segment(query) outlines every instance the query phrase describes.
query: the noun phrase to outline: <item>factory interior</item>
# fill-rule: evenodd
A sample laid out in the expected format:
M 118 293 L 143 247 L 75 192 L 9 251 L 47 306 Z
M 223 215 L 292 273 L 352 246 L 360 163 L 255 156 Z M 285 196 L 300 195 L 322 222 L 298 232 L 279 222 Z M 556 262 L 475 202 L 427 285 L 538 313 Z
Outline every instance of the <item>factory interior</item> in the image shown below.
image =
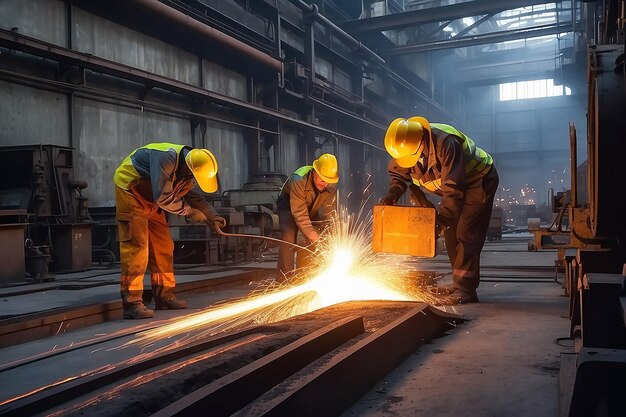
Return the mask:
M 626 409 L 626 199 L 624 190 L 626 143 L 626 0 L 43 0 L 0 0 L 0 416 L 328 416 L 625 417 Z M 146 183 L 147 199 L 136 193 Z

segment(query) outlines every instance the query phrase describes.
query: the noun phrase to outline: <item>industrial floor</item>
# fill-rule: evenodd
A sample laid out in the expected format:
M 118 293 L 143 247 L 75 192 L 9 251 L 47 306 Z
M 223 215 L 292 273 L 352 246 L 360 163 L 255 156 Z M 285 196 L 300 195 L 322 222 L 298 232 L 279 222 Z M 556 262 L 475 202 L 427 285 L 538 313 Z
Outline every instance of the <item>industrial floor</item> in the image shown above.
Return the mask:
M 558 416 L 559 402 L 558 373 L 561 352 L 573 352 L 573 346 L 570 340 L 556 341 L 560 338 L 569 336 L 568 302 L 560 285 L 554 282 L 482 282 L 479 288 L 480 303 L 455 307 L 455 312 L 471 320 L 424 347 L 406 360 L 342 416 L 378 417 L 387 416 L 427 416 L 450 417 L 468 416 L 481 417 L 517 416 L 549 417 Z M 482 265 L 503 265 L 528 266 L 553 265 L 556 258 L 556 252 L 509 252 L 521 248 L 516 244 L 505 245 L 488 243 L 483 252 Z
M 574 350 L 568 340 L 556 340 L 569 336 L 568 302 L 560 285 L 548 271 L 554 266 L 556 251 L 527 252 L 527 242 L 518 236 L 485 245 L 482 258 L 484 276 L 479 291 L 480 303 L 445 308 L 470 320 L 418 350 L 348 410 L 342 416 L 508 416 L 557 416 L 559 405 L 558 375 L 560 353 Z M 0 288 L 0 316 L 6 317 L 81 303 L 118 299 L 117 275 L 111 271 L 88 271 L 56 277 L 68 282 L 101 280 L 110 284 L 70 291 L 57 290 L 14 295 L 16 288 Z M 103 334 L 109 334 L 133 326 L 144 325 L 145 321 L 116 320 L 77 330 L 60 327 L 57 336 L 0 349 L 3 364 Z M 38 368 L 19 375 L 0 374 L 1 401 L 27 391 L 32 378 L 52 380 L 59 370 Z M 190 307 L 185 313 L 247 295 L 251 287 L 243 286 L 187 297 Z M 418 261 L 422 269 L 445 273 L 450 270 L 444 254 L 435 258 Z M 158 311 L 153 321 L 170 319 L 183 312 L 178 311 Z M 80 371 L 80 363 L 90 362 L 89 358 L 72 357 L 72 372 Z M 178 274 L 178 282 L 197 279 L 203 275 L 183 273 Z M 273 268 L 273 262 L 246 265 L 246 267 Z M 539 272 L 529 272 L 533 267 L 545 267 Z M 216 277 L 230 272 L 215 272 Z M 524 272 L 519 267 L 532 267 Z

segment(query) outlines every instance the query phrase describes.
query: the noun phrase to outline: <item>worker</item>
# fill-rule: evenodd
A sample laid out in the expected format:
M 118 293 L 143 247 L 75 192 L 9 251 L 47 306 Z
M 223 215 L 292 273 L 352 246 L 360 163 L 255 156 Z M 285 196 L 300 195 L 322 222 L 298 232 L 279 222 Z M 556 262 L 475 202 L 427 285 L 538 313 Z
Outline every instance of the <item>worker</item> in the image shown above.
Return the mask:
M 480 279 L 480 256 L 489 224 L 494 196 L 499 184 L 498 175 L 491 156 L 483 150 L 477 147 L 469 137 L 448 124 L 431 123 L 423 117 L 396 118 L 388 127 L 384 141 L 386 150 L 392 158 L 388 167 L 390 181 L 387 195 L 381 200 L 382 204 L 395 204 L 407 189 L 407 182 L 417 187 L 410 187 L 414 195 L 413 201 L 420 202 L 420 206 L 431 206 L 423 193 L 422 188 L 442 197 L 436 218 L 438 236 L 442 230 L 453 274 L 453 284 L 438 288 L 439 304 L 444 305 L 478 302 L 477 290 Z
M 204 222 L 213 227 L 225 226 L 225 221 L 207 201 L 204 194 L 193 186 L 198 185 L 204 193 L 214 193 L 218 188 L 216 175 L 218 168 L 216 159 L 210 151 L 179 144 L 165 143 L 152 143 L 135 150 L 123 160 L 114 175 L 116 203 L 116 215 L 120 245 L 121 291 L 124 318 L 134 319 L 151 318 L 154 312 L 143 304 L 143 280 L 146 267 L 150 268 L 152 289 L 156 310 L 183 309 L 188 305 L 184 300 L 177 299 L 174 293 L 175 281 L 173 266 L 173 243 L 166 218 L 165 212 L 188 217 L 197 222 Z
M 319 232 L 312 222 L 317 221 L 327 220 L 336 212 L 337 204 L 338 163 L 335 156 L 327 153 L 314 160 L 312 165 L 301 167 L 291 174 L 282 187 L 277 203 L 282 240 L 296 244 L 298 231 L 302 233 L 309 244 L 315 244 L 319 238 Z M 293 247 L 289 245 L 280 245 L 278 259 L 278 269 L 281 274 L 279 280 L 283 281 L 295 271 L 294 253 Z

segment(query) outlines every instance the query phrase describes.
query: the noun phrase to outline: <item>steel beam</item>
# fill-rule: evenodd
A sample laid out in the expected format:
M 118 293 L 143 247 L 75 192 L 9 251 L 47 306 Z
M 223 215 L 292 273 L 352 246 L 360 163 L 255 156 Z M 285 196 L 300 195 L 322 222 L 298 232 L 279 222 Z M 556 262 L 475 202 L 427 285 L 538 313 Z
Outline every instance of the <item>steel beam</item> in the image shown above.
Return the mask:
M 0 320 L 0 348 L 31 341 L 55 335 L 58 331 L 61 324 L 69 326 L 71 322 L 72 330 L 103 322 L 120 319 L 122 315 L 122 307 L 121 300 L 107 302 L 69 307 L 23 315 L 16 317 Z M 176 293 L 188 292 L 204 292 L 209 288 L 233 286 L 266 278 L 268 272 L 261 270 L 251 270 L 245 272 L 214 278 L 178 283 L 176 287 Z M 72 348 L 66 349 L 62 348 L 51 351 L 38 357 L 37 360 L 43 359 L 81 347 L 81 344 L 74 344 Z M 0 365 L 0 373 L 22 364 L 24 362 L 13 362 Z M 10 293 L 5 290 L 2 295 L 5 298 L 27 293 L 19 290 Z M 45 290 L 57 289 L 62 286 L 58 283 L 45 287 Z M 212 271 L 215 272 L 229 272 L 228 268 Z M 147 289 L 143 295 L 151 294 L 151 290 Z M 32 361 L 31 357 L 28 361 Z
M 584 347 L 594 348 L 623 349 L 626 345 L 626 340 L 623 330 L 625 325 L 621 311 L 620 297 L 623 293 L 622 287 L 625 279 L 621 274 L 613 273 L 588 273 L 583 276 L 582 288 L 580 288 L 580 304 L 582 331 L 582 342 Z
M 385 61 L 384 59 L 364 45 L 358 40 L 354 38 L 343 29 L 339 27 L 319 12 L 318 6 L 315 4 L 309 4 L 301 0 L 289 0 L 311 16 L 316 20 L 331 30 L 344 40 L 351 44 L 370 58 L 371 60 L 380 65 L 384 65 Z
M 70 401 L 78 397 L 135 375 L 149 369 L 167 364 L 207 350 L 213 348 L 257 335 L 276 333 L 275 329 L 263 326 L 259 326 L 218 336 L 199 342 L 188 345 L 130 364 L 115 367 L 108 371 L 79 378 L 33 394 L 19 399 L 0 407 L 0 415 L 5 417 L 33 415 L 49 409 L 54 406 Z
M 520 64 L 527 61 L 525 58 L 532 56 L 532 60 L 538 60 L 555 59 L 556 55 L 554 45 L 536 46 L 531 47 L 527 46 L 519 48 L 486 52 L 472 57 L 461 57 L 457 55 L 446 56 L 440 61 L 440 65 L 447 66 L 455 71 L 461 70 L 466 71 L 471 71 L 481 69 L 491 68 L 495 66 L 502 66 Z
M 550 3 L 544 0 L 475 0 L 473 1 L 431 8 L 414 10 L 377 17 L 355 20 L 342 23 L 341 27 L 352 33 L 389 30 L 435 22 L 459 19 L 465 17 L 470 17 L 487 14 L 493 14 L 512 9 L 540 4 Z
M 426 341 L 431 339 L 465 320 L 458 316 L 421 304 L 404 315 L 326 361 L 307 375 L 294 381 L 289 381 L 289 388 L 282 390 L 273 398 L 261 398 L 246 409 L 242 410 L 233 417 L 287 416 L 312 417 L 339 415 L 363 395 Z
M 286 378 L 310 363 L 346 342 L 364 332 L 363 317 L 348 317 L 329 325 L 273 352 L 268 355 L 197 390 L 152 415 L 152 417 L 209 415 L 214 417 L 221 416 L 229 416 Z
M 494 43 L 545 36 L 561 33 L 571 32 L 572 28 L 571 23 L 561 23 L 556 25 L 546 25 L 528 28 L 469 36 L 445 40 L 399 47 L 386 51 L 386 55 L 390 56 L 397 55 L 407 55 L 429 51 L 472 46 Z
M 582 348 L 577 358 L 576 376 L 568 416 L 572 417 L 582 417 L 602 415 L 617 416 L 626 416 L 626 401 L 623 394 L 626 389 L 626 350 L 620 349 Z

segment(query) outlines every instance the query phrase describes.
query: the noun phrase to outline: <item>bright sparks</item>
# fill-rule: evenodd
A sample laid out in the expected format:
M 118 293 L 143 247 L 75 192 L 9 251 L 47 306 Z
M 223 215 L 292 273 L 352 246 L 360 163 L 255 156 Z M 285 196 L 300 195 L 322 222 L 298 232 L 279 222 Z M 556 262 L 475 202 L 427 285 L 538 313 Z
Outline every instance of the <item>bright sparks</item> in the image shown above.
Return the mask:
M 409 263 L 413 258 L 394 255 L 376 254 L 371 251 L 371 220 L 364 222 L 358 220 L 362 213 L 355 219 L 346 214 L 335 217 L 318 242 L 316 254 L 311 256 L 310 266 L 298 272 L 290 281 L 279 286 L 271 285 L 246 300 L 231 303 L 189 316 L 159 328 L 150 330 L 124 345 L 149 345 L 165 337 L 171 337 L 194 330 L 200 330 L 201 334 L 192 338 L 202 337 L 249 323 L 257 325 L 274 322 L 342 302 L 361 300 L 418 301 L 431 301 L 435 298 L 415 285 L 414 266 Z M 184 338 L 175 344 L 190 342 Z
M 414 258 L 394 255 L 376 254 L 371 251 L 371 221 L 359 221 L 362 212 L 355 218 L 345 215 L 337 216 L 321 237 L 309 266 L 300 271 L 287 283 L 266 285 L 249 298 L 241 301 L 228 303 L 202 312 L 190 315 L 160 327 L 143 332 L 116 349 L 132 346 L 141 348 L 143 352 L 117 365 L 110 365 L 51 384 L 41 389 L 50 388 L 74 379 L 103 372 L 118 366 L 139 362 L 158 353 L 174 349 L 217 333 L 239 327 L 271 323 L 342 302 L 375 300 L 432 302 L 437 298 L 416 285 L 415 268 L 411 262 Z M 29 393 L 0 403 L 2 405 L 31 394 Z

